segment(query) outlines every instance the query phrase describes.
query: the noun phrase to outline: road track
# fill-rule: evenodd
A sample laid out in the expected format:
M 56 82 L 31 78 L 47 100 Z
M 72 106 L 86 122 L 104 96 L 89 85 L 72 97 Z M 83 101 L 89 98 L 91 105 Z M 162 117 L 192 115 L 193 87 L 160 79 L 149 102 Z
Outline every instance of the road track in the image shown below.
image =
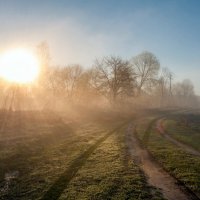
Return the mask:
M 177 180 L 164 170 L 152 157 L 148 151 L 143 147 L 142 146 L 136 136 L 135 131 L 135 127 L 131 124 L 127 127 L 126 134 L 126 140 L 130 155 L 131 155 L 134 160 L 140 167 L 147 177 L 149 184 L 157 188 L 160 188 L 163 195 L 166 199 L 171 200 L 198 200 L 198 198 L 192 194 L 188 193 L 185 187 L 177 184 Z

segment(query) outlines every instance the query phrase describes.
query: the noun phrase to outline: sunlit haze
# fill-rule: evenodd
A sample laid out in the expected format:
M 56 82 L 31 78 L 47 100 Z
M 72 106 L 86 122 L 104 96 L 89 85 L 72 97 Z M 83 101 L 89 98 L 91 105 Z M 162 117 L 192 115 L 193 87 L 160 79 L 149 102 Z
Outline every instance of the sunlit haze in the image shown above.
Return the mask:
M 34 81 L 37 77 L 39 72 L 39 63 L 35 55 L 29 51 L 25 49 L 14 49 L 1 54 L 0 55 L 0 77 L 7 80 L 8 81 L 18 83 L 26 83 Z
M 81 64 L 85 67 L 90 67 L 95 58 L 108 55 L 118 55 L 128 59 L 142 51 L 147 50 L 152 52 L 157 56 L 160 61 L 162 66 L 170 68 L 176 74 L 175 78 L 179 81 L 186 78 L 191 79 L 195 85 L 195 89 L 200 95 L 200 81 L 199 76 L 200 70 L 199 65 L 200 49 L 199 45 L 200 25 L 199 21 L 200 15 L 199 9 L 200 2 L 196 0 L 172 0 L 164 1 L 154 0 L 150 1 L 144 0 L 133 0 L 119 1 L 115 0 L 103 1 L 96 1 L 92 0 L 86 1 L 52 0 L 36 1 L 14 0 L 1 0 L 0 5 L 1 41 L 0 50 L 17 45 L 23 45 L 33 47 L 43 40 L 47 41 L 50 47 L 51 57 L 51 61 L 57 65 L 65 65 L 75 63 Z
M 116 200 L 196 200 L 200 200 L 200 65 L 200 0 L 0 0 L 0 163 L 0 200 L 65 200 L 69 199 L 78 200 L 88 199 L 99 200 L 109 199 Z

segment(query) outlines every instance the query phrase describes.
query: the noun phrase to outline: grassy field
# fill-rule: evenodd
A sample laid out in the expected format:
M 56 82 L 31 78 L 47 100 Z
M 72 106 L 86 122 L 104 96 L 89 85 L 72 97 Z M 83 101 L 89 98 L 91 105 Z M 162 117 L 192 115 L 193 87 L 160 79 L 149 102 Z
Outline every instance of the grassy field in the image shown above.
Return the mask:
M 9 122 L 6 123 L 1 131 L 0 160 L 1 199 L 38 199 L 48 188 L 68 167 L 75 158 L 82 152 L 86 150 L 90 144 L 94 143 L 100 137 L 105 134 L 105 130 L 103 129 L 102 125 L 94 123 L 92 124 L 65 124 L 60 117 L 57 116 L 53 113 L 40 113 L 42 112 L 26 113 L 12 113 L 8 116 Z
M 161 194 L 155 188 L 151 187 L 147 184 L 146 179 L 143 173 L 134 161 L 130 157 L 125 144 L 125 127 L 122 127 L 101 144 L 98 149 L 96 149 L 83 167 L 79 171 L 76 176 L 69 185 L 69 187 L 65 190 L 60 199 L 62 200 L 67 199 L 117 199 L 156 199 L 163 199 Z
M 147 117 L 145 117 L 137 121 L 137 133 L 138 137 L 145 147 L 149 150 L 152 155 L 163 167 L 167 171 L 175 177 L 199 196 L 200 196 L 200 158 L 196 156 L 193 156 L 187 153 L 182 149 L 176 146 L 167 140 L 156 130 L 155 123 L 157 118 L 159 118 L 159 115 L 150 115 Z M 173 133 L 176 135 L 176 132 Z
M 168 118 L 166 119 L 163 124 L 168 133 L 169 134 L 176 139 L 186 144 L 191 145 L 191 146 L 199 151 L 200 151 L 200 115 L 198 114 L 193 114 L 189 113 L 191 114 L 178 115 L 172 116 L 174 117 Z
M 125 128 L 130 117 L 105 117 L 105 119 L 81 120 L 70 121 L 69 118 L 62 118 L 54 113 L 48 112 L 11 112 L 9 113 L 1 112 L 0 153 L 0 199 L 18 200 L 37 199 L 97 199 L 163 199 L 157 190 L 149 186 L 143 173 L 140 169 L 129 156 L 126 148 L 124 136 Z

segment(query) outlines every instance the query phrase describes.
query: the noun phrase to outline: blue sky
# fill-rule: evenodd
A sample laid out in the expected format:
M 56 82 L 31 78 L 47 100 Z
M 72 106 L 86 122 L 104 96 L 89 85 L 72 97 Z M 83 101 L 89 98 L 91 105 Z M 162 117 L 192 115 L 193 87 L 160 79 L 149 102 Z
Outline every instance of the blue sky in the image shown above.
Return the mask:
M 42 41 L 47 41 L 50 47 L 52 59 L 52 63 L 62 65 L 74 63 L 79 63 L 87 67 L 91 66 L 95 58 L 101 57 L 107 55 L 118 55 L 128 59 L 137 54 L 145 50 L 151 51 L 157 56 L 160 61 L 162 66 L 170 68 L 174 72 L 176 81 L 187 78 L 191 79 L 195 85 L 197 93 L 200 94 L 200 47 L 199 43 L 200 39 L 200 0 L 194 0 L 119 0 L 39 0 L 0 0 L 0 53 L 6 49 L 20 46 L 32 48 Z

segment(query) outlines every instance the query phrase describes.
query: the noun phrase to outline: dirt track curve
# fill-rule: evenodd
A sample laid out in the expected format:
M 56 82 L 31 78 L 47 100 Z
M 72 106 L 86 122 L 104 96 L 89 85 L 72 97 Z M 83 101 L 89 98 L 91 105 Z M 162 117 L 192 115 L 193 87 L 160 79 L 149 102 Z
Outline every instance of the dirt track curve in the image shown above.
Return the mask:
M 167 133 L 168 132 L 164 130 L 163 123 L 164 118 L 160 119 L 159 119 L 156 124 L 156 127 L 160 134 L 162 134 L 163 138 L 164 137 L 171 142 L 181 148 L 185 151 L 193 155 L 198 156 L 200 157 L 200 152 L 196 150 L 190 146 L 183 143 L 179 141 L 178 141 L 172 137 Z
M 127 127 L 126 134 L 126 140 L 129 151 L 129 152 L 132 157 L 138 164 L 141 168 L 147 177 L 148 179 L 149 184 L 157 188 L 160 188 L 163 195 L 166 199 L 171 200 L 188 200 L 197 199 L 192 197 L 193 196 L 184 192 L 184 189 L 177 185 L 176 180 L 165 171 L 162 168 L 156 161 L 154 161 L 148 151 L 141 146 L 138 140 L 135 135 L 135 130 L 134 126 L 131 124 Z

